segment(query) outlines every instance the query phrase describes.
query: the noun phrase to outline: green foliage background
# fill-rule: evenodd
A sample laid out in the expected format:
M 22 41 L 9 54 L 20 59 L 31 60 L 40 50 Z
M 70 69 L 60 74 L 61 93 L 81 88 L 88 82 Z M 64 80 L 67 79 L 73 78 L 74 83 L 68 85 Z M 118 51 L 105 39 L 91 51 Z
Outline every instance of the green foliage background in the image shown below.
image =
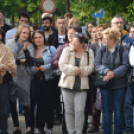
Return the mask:
M 83 25 L 85 25 L 85 23 L 92 20 L 97 20 L 92 16 L 93 12 L 93 7 L 97 12 L 102 6 L 105 12 L 104 15 L 104 17 L 100 19 L 100 23 L 104 23 L 109 24 L 111 19 L 114 15 L 121 14 L 125 20 L 129 21 L 130 23 L 134 21 L 134 0 L 70 0 L 70 12 L 73 13 L 74 16 L 80 20 L 80 24 Z M 35 12 L 30 14 L 31 20 L 31 24 L 36 24 L 40 25 L 41 23 L 40 21 L 41 15 L 43 12 L 41 8 L 40 7 L 42 0 L 0 0 L 0 10 L 3 10 L 6 14 L 7 15 L 6 17 L 11 19 L 13 24 L 15 20 L 16 24 L 17 23 L 18 17 L 19 14 L 24 11 L 27 10 L 27 12 Z M 53 14 L 56 20 L 57 16 L 63 16 L 66 12 L 66 0 L 55 0 L 57 5 L 57 9 L 56 10 Z

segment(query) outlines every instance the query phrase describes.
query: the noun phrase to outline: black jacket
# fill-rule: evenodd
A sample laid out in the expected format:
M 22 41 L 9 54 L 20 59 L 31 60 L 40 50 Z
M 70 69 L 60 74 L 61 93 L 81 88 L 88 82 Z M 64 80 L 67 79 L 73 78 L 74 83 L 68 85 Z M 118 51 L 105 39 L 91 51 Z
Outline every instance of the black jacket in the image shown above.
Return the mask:
M 59 45 L 58 44 L 58 31 L 56 30 L 54 30 L 52 34 L 49 36 L 48 41 L 49 45 L 52 45 L 56 47 L 56 49 Z M 66 41 L 67 43 L 68 38 L 66 33 L 65 43 Z

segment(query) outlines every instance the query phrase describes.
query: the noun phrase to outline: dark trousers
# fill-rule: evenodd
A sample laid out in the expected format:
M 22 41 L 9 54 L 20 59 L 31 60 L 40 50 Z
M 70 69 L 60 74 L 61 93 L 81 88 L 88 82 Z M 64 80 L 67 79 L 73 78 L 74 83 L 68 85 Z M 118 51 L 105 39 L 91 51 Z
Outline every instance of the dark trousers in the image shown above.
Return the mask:
M 19 127 L 18 113 L 17 110 L 16 106 L 17 106 L 16 102 L 11 102 L 10 100 L 10 105 L 12 118 L 14 126 L 15 127 Z M 30 120 L 31 116 L 31 109 L 29 107 L 23 106 L 24 108 L 25 113 L 25 117 L 26 127 L 31 127 L 31 118 Z
M 60 87 L 58 87 L 59 79 L 61 78 L 57 77 L 56 76 L 55 83 L 55 98 L 54 105 L 55 113 L 58 117 L 60 115 L 61 111 L 62 107 L 61 109 L 61 104 L 60 100 L 61 92 Z
M 50 80 L 46 81 L 45 78 L 39 79 L 41 78 L 34 77 L 32 83 L 32 89 L 34 92 L 34 97 L 37 104 L 37 108 L 36 121 L 36 128 L 43 128 L 44 126 L 44 122 L 48 123 L 47 124 L 47 128 L 53 128 L 54 116 L 54 98 L 55 92 L 54 90 L 55 80 Z
M 34 97 L 33 90 L 32 91 L 32 86 L 31 87 L 30 91 L 30 95 L 31 109 L 31 131 L 34 132 L 35 123 L 35 119 L 34 112 L 36 104 Z M 32 85 L 32 82 L 31 84 Z
M 106 134 L 112 134 L 112 121 L 113 111 L 114 113 L 114 134 L 122 134 L 123 132 L 124 120 L 123 116 L 124 118 L 124 110 L 125 100 L 126 88 L 119 88 L 117 89 L 101 89 L 102 105 L 103 121 L 103 132 Z
M 8 103 L 9 99 L 8 88 L 8 84 L 0 84 L 0 133 L 5 134 L 7 134 L 7 126 L 8 112 Z

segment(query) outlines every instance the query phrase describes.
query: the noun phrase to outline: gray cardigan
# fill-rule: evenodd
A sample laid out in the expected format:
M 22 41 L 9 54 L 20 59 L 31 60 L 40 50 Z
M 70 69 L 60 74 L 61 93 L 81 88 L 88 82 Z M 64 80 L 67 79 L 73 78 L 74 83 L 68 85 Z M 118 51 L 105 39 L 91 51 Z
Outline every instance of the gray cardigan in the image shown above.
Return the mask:
M 20 89 L 18 91 L 18 95 L 20 103 L 21 103 L 26 106 L 30 106 L 30 90 L 31 80 L 32 74 L 31 70 L 29 66 L 25 66 L 25 64 L 19 64 L 21 65 L 17 65 L 17 69 L 15 79 L 14 77 L 14 82 L 18 84 L 20 87 Z M 23 47 L 18 53 L 18 46 L 16 40 L 17 39 L 11 39 L 7 41 L 6 45 L 11 48 L 12 51 L 15 58 L 16 59 L 26 58 L 25 57 L 25 53 L 24 55 Z M 27 47 L 27 48 L 29 51 L 31 56 L 33 57 L 35 52 L 35 51 L 34 47 L 32 43 L 29 43 Z
M 101 74 L 107 75 L 106 74 L 108 70 L 113 70 L 114 73 L 115 73 L 115 81 L 113 89 L 126 87 L 127 85 L 127 73 L 129 65 L 128 57 L 128 53 L 124 47 L 123 46 L 122 56 L 120 60 L 120 56 L 119 52 L 120 46 L 116 46 L 115 50 L 112 54 L 105 46 L 103 46 L 99 48 L 96 55 L 95 60 L 95 71 Z M 115 63 L 114 70 L 113 67 L 113 63 L 114 53 L 115 55 Z

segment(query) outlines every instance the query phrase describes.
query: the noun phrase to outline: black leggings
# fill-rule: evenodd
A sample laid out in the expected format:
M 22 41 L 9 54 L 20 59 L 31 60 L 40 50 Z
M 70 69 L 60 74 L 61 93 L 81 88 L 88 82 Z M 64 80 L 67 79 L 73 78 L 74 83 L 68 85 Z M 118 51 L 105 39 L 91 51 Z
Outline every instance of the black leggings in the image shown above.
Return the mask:
M 55 80 L 50 80 L 46 81 L 45 78 L 40 78 L 42 79 L 35 77 L 34 77 L 32 81 L 32 89 L 34 93 L 34 97 L 37 104 L 37 108 L 36 121 L 36 128 L 43 128 L 44 126 L 44 122 L 48 123 L 47 124 L 47 128 L 53 128 L 54 114 L 54 97 L 55 93 L 54 89 L 55 84 Z
M 13 102 L 10 101 L 11 113 L 14 126 L 15 127 L 19 127 L 19 123 L 18 116 L 17 107 L 16 109 L 17 104 Z M 28 107 L 24 106 L 25 113 L 25 117 L 26 127 L 31 127 L 31 117 L 30 119 L 31 115 L 31 109 Z

